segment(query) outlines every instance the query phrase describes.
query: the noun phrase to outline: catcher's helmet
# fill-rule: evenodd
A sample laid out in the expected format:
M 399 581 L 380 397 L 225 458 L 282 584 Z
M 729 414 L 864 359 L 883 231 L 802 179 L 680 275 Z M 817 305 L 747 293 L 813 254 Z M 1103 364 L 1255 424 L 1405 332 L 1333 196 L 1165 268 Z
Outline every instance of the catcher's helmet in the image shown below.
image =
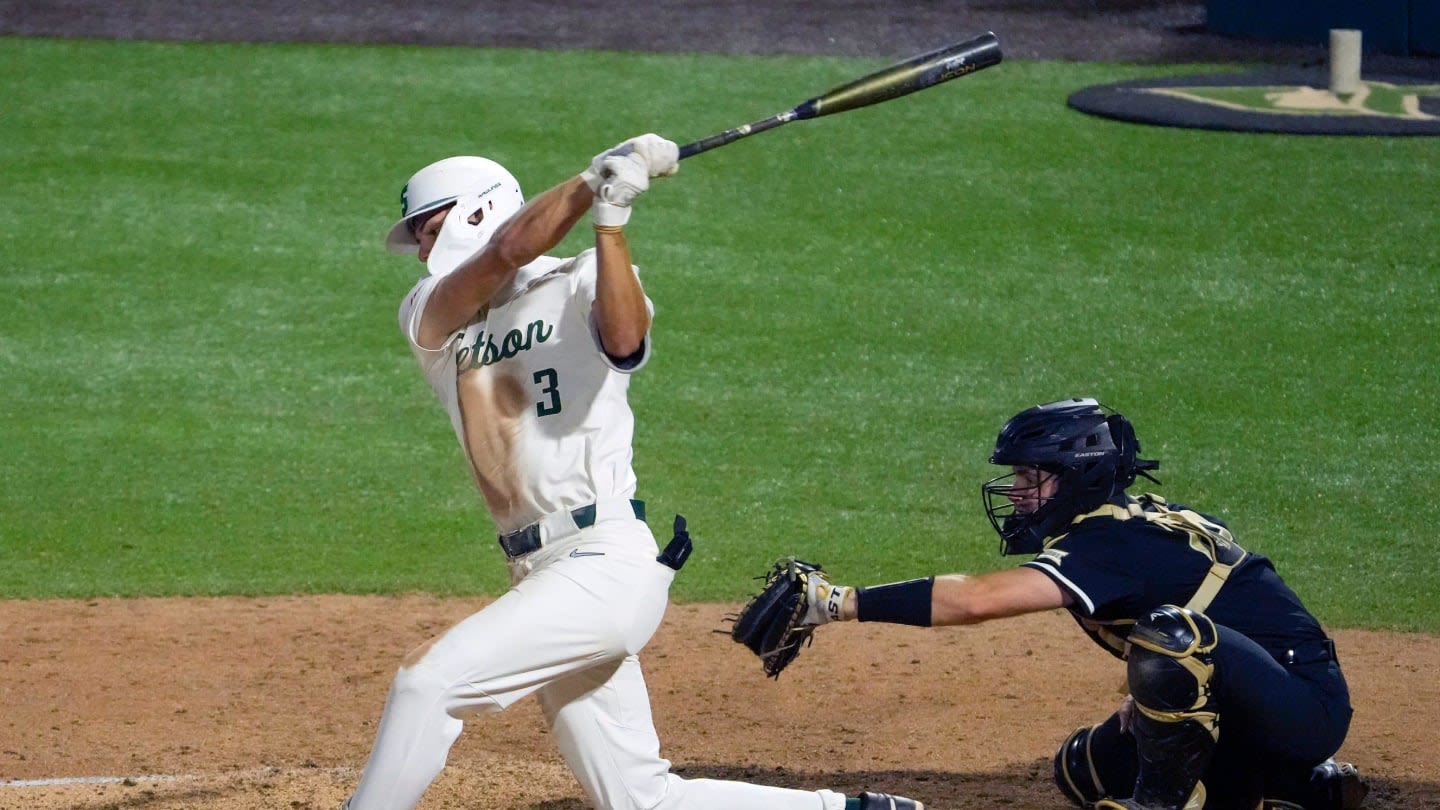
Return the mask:
M 471 156 L 456 156 L 437 161 L 417 171 L 406 184 L 401 193 L 402 217 L 388 231 L 385 242 L 388 249 L 397 253 L 415 253 L 419 244 L 413 229 L 423 218 L 451 204 L 456 207 L 447 218 L 427 263 L 428 270 L 435 275 L 447 273 L 488 241 L 498 226 L 520 209 L 524 202 L 523 192 L 517 180 L 500 164 L 486 158 Z
M 981 487 L 987 515 L 1002 541 L 1001 554 L 1039 553 L 1046 538 L 1061 534 L 1074 518 L 1122 495 L 1138 474 L 1150 478 L 1147 471 L 1158 469 L 1158 462 L 1136 458 L 1139 447 L 1132 425 L 1121 414 L 1110 412 L 1094 399 L 1077 398 L 1036 406 L 1015 415 L 1000 431 L 990 462 L 994 464 L 1037 468 L 1058 477 L 1056 493 L 1028 512 L 1021 513 L 1010 496 L 1024 494 L 1014 486 L 1014 472 L 989 480 Z

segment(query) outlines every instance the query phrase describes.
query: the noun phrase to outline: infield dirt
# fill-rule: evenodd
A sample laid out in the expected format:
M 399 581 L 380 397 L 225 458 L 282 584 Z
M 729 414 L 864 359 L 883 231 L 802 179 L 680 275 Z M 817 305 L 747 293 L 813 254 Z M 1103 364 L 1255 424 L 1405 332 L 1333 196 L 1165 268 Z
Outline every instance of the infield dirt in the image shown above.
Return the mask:
M 0 655 L 0 779 L 29 783 L 0 785 L 2 810 L 243 810 L 334 810 L 359 778 L 393 671 L 406 652 L 485 604 L 485 600 L 324 596 L 312 597 L 0 602 L 7 643 Z M 1060 611 L 973 627 L 928 629 L 850 624 L 826 628 L 778 681 L 765 678 L 754 657 L 717 630 L 738 605 L 674 605 L 643 657 L 664 753 L 686 777 L 732 778 L 805 788 L 876 789 L 916 796 L 938 810 L 1061 810 L 1067 806 L 1049 780 L 1053 749 L 1070 730 L 1105 718 L 1117 705 L 1124 666 L 1084 638 Z M 1352 686 L 1356 717 L 1341 757 L 1357 763 L 1374 786 L 1368 806 L 1382 810 L 1440 808 L 1440 739 L 1435 707 L 1440 704 L 1440 637 L 1340 630 L 1336 643 Z M 421 808 L 583 810 L 585 800 L 551 744 L 536 702 L 529 698 L 505 712 L 471 720 Z

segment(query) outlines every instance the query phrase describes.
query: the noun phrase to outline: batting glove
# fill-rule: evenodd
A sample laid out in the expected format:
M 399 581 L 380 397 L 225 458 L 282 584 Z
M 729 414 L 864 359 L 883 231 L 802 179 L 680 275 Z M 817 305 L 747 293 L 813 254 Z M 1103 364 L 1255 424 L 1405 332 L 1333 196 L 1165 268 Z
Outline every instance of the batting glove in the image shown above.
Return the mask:
M 595 226 L 602 227 L 620 227 L 628 222 L 633 201 L 649 187 L 649 175 L 645 159 L 637 153 L 632 152 L 626 155 L 607 157 L 601 164 L 600 174 L 605 178 L 597 191 L 592 211 Z
M 596 155 L 589 166 L 581 172 L 581 177 L 594 192 L 598 193 L 601 186 L 607 178 L 604 169 L 604 161 L 611 157 L 639 154 L 644 160 L 650 177 L 670 176 L 676 173 L 679 167 L 679 155 L 678 146 L 673 142 L 652 133 L 629 139 L 610 149 Z
M 835 585 L 826 580 L 819 571 L 806 574 L 806 598 L 807 604 L 806 615 L 801 622 L 802 626 L 816 626 L 843 619 L 842 606 L 853 588 L 847 586 Z
M 652 133 L 631 139 L 634 150 L 645 159 L 650 177 L 672 176 L 679 171 L 679 149 L 675 143 Z

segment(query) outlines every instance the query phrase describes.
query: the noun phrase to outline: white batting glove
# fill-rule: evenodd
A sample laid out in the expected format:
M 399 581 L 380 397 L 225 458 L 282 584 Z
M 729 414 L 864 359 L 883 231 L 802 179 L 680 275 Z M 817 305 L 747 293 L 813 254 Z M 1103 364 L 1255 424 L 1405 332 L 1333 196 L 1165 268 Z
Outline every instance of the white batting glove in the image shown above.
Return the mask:
M 634 150 L 645 159 L 650 177 L 672 176 L 679 171 L 679 149 L 675 143 L 652 133 L 648 133 L 631 140 Z
M 679 155 L 678 146 L 673 142 L 651 133 L 626 140 L 618 145 L 596 155 L 589 166 L 581 172 L 581 177 L 594 192 L 599 192 L 600 187 L 607 178 L 604 172 L 604 162 L 607 158 L 632 154 L 639 154 L 644 160 L 650 177 L 670 176 L 676 173 L 679 167 Z
M 602 161 L 600 173 L 605 178 L 597 191 L 592 211 L 595 226 L 602 227 L 620 227 L 628 222 L 633 201 L 649 187 L 649 174 L 645 159 L 635 151 L 628 154 L 608 157 Z
M 807 610 L 801 626 L 816 626 L 835 621 L 843 620 L 842 607 L 849 594 L 853 591 L 852 587 L 832 584 L 817 571 L 806 574 L 807 594 Z

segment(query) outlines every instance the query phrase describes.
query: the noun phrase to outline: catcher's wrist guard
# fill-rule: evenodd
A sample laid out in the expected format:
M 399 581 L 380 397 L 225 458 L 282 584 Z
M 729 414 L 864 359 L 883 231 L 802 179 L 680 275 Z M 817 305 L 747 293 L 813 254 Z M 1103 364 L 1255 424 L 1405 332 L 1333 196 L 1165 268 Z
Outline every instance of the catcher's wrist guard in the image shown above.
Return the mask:
M 857 589 L 856 605 L 857 619 L 862 622 L 885 622 L 927 627 L 932 625 L 932 600 L 934 576 L 927 578 Z

